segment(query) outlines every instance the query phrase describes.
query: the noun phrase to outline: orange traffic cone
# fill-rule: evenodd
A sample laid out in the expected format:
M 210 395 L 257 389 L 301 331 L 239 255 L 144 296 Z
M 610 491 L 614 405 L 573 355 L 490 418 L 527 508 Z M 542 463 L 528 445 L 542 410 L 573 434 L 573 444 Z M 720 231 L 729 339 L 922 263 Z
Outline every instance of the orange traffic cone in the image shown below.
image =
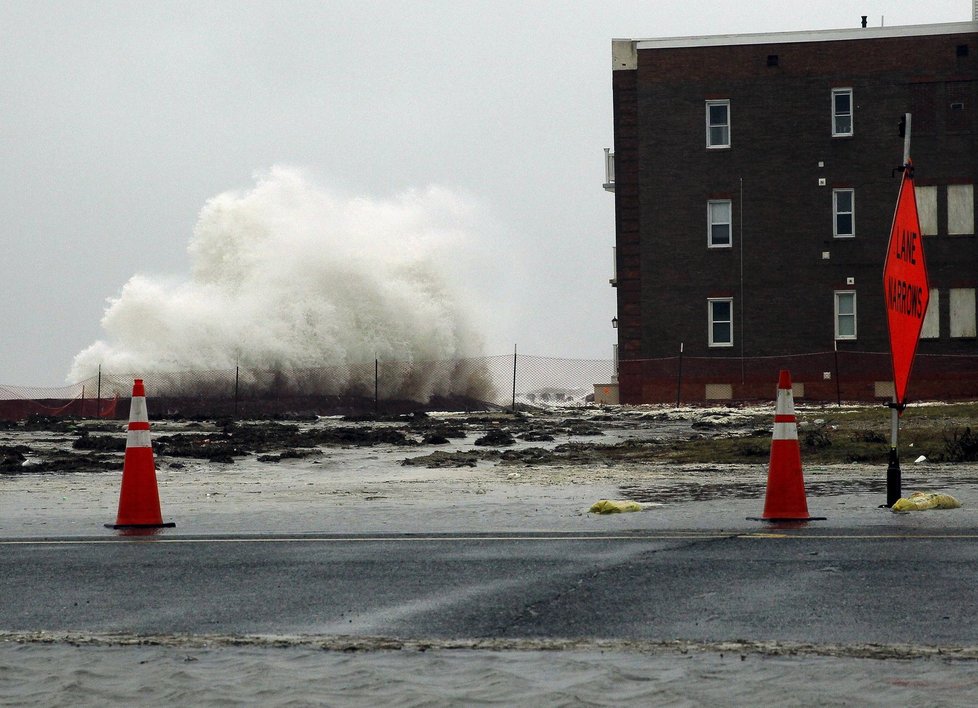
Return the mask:
M 175 523 L 163 523 L 160 506 L 153 453 L 150 439 L 148 415 L 143 380 L 135 379 L 133 387 L 121 490 L 116 523 L 104 525 L 113 529 L 174 527 Z
M 809 515 L 804 485 L 790 373 L 786 370 L 780 370 L 774 427 L 770 458 L 765 504 L 762 517 L 753 520 L 778 521 L 799 521 L 824 520 L 825 517 L 813 517 Z

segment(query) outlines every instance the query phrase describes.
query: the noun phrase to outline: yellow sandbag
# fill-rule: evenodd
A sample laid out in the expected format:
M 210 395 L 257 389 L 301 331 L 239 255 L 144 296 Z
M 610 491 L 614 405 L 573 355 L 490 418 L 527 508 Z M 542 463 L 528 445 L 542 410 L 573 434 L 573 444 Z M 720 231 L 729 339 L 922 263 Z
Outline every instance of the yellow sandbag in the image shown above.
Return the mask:
M 900 498 L 892 505 L 891 510 L 895 512 L 902 512 L 919 510 L 923 507 L 920 507 L 913 501 L 907 498 Z
M 908 511 L 934 509 L 950 509 L 962 507 L 960 503 L 957 499 L 950 495 L 937 493 L 914 492 L 907 498 L 901 498 L 896 501 L 891 508 L 894 511 Z
M 637 502 L 626 500 L 612 500 L 602 499 L 597 502 L 590 508 L 589 512 L 604 514 L 641 511 L 643 507 Z
M 950 495 L 944 494 L 935 494 L 936 506 L 933 508 L 944 509 L 960 508 L 961 504 L 957 499 Z

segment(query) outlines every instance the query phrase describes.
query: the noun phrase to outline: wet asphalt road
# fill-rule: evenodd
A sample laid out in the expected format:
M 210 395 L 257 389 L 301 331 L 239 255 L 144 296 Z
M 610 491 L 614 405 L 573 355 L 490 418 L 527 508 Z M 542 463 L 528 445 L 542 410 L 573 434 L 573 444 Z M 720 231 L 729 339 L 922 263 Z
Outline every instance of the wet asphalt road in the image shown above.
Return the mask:
M 894 526 L 820 528 L 812 523 L 807 528 L 783 529 L 764 527 L 751 531 L 657 530 L 588 534 L 406 534 L 383 536 L 194 537 L 169 531 L 159 536 L 0 540 L 0 631 L 31 631 L 156 634 L 296 634 L 377 636 L 424 639 L 481 638 L 598 638 L 670 640 L 767 640 L 838 643 L 978 644 L 978 529 L 923 530 Z

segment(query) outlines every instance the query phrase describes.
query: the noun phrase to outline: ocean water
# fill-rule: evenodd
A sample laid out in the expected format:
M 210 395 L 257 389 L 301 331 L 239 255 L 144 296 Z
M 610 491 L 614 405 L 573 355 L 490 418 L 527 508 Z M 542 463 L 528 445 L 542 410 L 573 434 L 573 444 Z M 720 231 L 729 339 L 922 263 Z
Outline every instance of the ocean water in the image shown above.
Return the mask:
M 774 656 L 743 651 L 605 650 L 598 648 L 547 650 L 424 649 L 423 645 L 391 650 L 325 650 L 305 645 L 200 647 L 177 638 L 166 645 L 126 646 L 0 641 L 0 704 L 7 706 L 67 705 L 210 706 L 251 705 L 274 706 L 443 706 L 468 705 L 603 706 L 625 705 L 684 706 L 726 705 L 731 706 L 859 706 L 921 703 L 930 706 L 972 706 L 978 701 L 978 673 L 974 661 L 949 660 L 931 656 L 908 659 L 881 659 L 846 656 Z

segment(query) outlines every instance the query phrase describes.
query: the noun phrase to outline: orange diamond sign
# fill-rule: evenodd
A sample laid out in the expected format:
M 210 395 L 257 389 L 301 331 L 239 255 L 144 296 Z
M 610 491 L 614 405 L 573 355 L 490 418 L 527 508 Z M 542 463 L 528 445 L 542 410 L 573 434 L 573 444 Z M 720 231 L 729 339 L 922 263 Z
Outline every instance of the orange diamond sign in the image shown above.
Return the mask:
M 929 299 L 929 291 L 924 254 L 916 202 L 911 164 L 909 160 L 904 170 L 889 240 L 884 270 L 884 293 L 890 339 L 896 403 L 901 406 L 905 403 L 907 386 Z

